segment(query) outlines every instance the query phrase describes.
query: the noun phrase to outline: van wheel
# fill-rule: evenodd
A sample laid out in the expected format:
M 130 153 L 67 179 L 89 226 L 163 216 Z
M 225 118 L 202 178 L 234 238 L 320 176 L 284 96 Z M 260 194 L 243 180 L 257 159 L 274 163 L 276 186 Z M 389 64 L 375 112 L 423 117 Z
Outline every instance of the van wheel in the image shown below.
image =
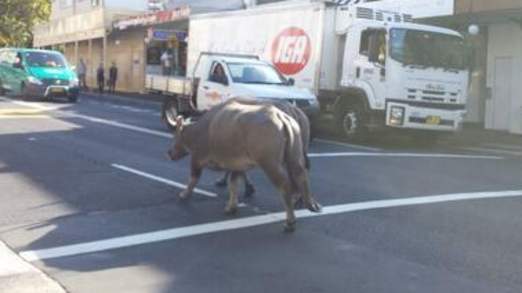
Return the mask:
M 342 135 L 350 141 L 359 141 L 363 139 L 368 133 L 366 125 L 366 119 L 365 112 L 363 108 L 360 104 L 350 104 L 345 106 L 345 107 L 337 118 L 338 122 L 338 127 Z
M 174 98 L 166 98 L 163 104 L 162 109 L 162 117 L 164 122 L 169 130 L 174 131 L 176 128 L 176 118 L 178 117 L 179 113 L 177 107 L 177 100 Z
M 28 94 L 27 93 L 26 87 L 25 83 L 22 83 L 20 87 L 19 97 L 24 100 L 28 100 L 30 98 Z

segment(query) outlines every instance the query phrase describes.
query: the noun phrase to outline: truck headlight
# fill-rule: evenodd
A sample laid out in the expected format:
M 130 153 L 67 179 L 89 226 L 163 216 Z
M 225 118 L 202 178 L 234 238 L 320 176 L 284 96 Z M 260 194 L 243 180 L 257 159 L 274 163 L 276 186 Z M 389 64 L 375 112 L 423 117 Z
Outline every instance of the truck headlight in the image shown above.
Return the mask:
M 43 82 L 37 78 L 33 77 L 34 76 L 29 76 L 28 78 L 28 82 L 34 84 L 39 85 L 43 85 Z
M 403 125 L 404 123 L 405 108 L 403 107 L 396 106 L 392 106 L 390 111 L 389 124 L 392 125 Z

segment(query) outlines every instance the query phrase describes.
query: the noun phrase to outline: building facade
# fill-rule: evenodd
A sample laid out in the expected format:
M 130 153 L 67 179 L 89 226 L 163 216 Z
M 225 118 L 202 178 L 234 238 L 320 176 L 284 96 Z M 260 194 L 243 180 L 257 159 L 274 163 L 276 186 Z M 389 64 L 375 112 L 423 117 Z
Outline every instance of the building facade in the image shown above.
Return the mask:
M 485 0 L 455 0 L 455 14 L 454 19 L 457 23 L 469 25 L 474 24 L 480 28 L 480 33 L 474 43 L 474 49 L 479 58 L 474 66 L 482 67 L 484 74 L 475 78 L 482 85 L 476 88 L 477 93 L 483 98 L 481 102 L 481 121 L 486 129 L 495 130 L 517 134 L 522 134 L 522 73 L 522 1 L 504 0 L 489 1 Z
M 132 55 L 143 54 L 135 49 L 136 45 L 132 41 L 123 43 L 118 40 L 113 40 L 110 36 L 113 21 L 135 15 L 143 14 L 147 8 L 146 0 L 53 0 L 50 22 L 36 26 L 33 32 L 34 36 L 33 47 L 55 49 L 63 52 L 70 64 L 77 65 L 82 58 L 87 65 L 87 82 L 89 86 L 95 86 L 95 74 L 97 67 L 101 64 L 107 70 L 112 62 L 117 62 L 118 67 L 123 67 L 129 64 L 135 64 Z M 112 56 L 122 57 L 118 54 L 122 45 L 129 46 L 131 53 L 127 60 L 110 58 Z M 122 76 L 119 88 L 126 88 L 125 76 Z

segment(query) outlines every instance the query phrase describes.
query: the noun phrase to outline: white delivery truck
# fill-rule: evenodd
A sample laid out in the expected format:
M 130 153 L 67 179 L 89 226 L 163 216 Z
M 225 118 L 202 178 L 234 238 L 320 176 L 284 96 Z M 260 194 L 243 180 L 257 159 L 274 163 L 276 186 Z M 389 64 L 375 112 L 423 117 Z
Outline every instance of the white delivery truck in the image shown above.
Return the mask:
M 461 126 L 465 112 L 468 81 L 467 54 L 462 36 L 457 32 L 447 29 L 413 23 L 411 16 L 392 11 L 381 11 L 360 5 L 339 6 L 329 1 L 304 0 L 262 5 L 250 9 L 191 16 L 190 21 L 188 63 L 188 72 L 193 71 L 201 52 L 218 52 L 255 55 L 271 63 L 284 75 L 298 86 L 310 89 L 318 96 L 322 110 L 333 114 L 339 128 L 347 137 L 355 139 L 375 128 L 389 128 L 431 131 L 430 137 L 437 137 L 436 133 L 457 131 Z
M 267 62 L 261 60 L 256 56 L 202 52 L 198 52 L 198 56 L 187 77 L 178 77 L 155 75 L 147 75 L 146 82 L 146 88 L 167 94 L 162 109 L 162 116 L 168 128 L 175 128 L 175 120 L 178 115 L 189 116 L 199 111 L 205 111 L 226 100 L 237 97 L 248 99 L 269 100 L 284 100 L 301 108 L 312 120 L 319 112 L 319 104 L 316 96 L 308 89 L 295 87 L 293 79 L 287 79 L 280 74 L 274 66 Z

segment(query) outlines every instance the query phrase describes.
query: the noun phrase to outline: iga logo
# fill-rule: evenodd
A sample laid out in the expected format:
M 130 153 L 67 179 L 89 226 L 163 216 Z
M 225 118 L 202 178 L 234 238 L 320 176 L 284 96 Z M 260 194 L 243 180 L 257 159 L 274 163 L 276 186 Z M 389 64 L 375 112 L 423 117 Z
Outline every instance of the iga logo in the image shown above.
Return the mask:
M 289 75 L 295 75 L 305 68 L 310 59 L 311 51 L 311 43 L 310 39 L 304 30 L 296 27 L 291 27 L 284 30 L 276 37 L 272 46 L 272 62 L 282 74 Z

